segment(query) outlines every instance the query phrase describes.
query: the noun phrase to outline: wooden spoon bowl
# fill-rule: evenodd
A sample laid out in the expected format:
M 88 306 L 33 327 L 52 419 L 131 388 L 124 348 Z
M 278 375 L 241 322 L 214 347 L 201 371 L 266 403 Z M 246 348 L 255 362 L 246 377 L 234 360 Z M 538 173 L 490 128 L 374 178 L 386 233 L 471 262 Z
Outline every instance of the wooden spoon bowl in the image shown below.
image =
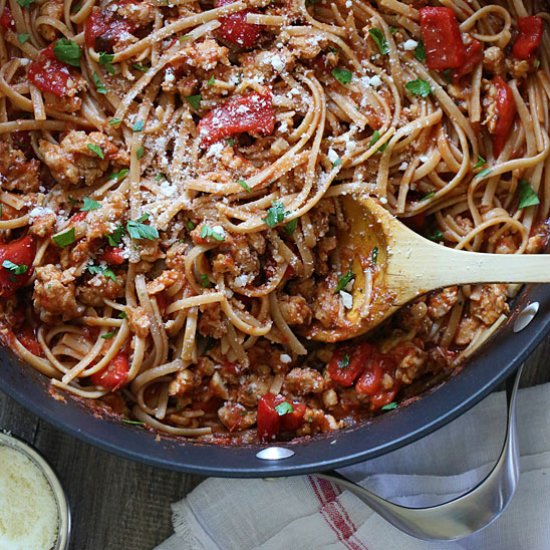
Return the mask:
M 349 264 L 354 276 L 354 282 L 351 290 L 352 306 L 347 311 L 344 319 L 334 319 L 334 326 L 327 327 L 317 321 L 303 334 L 306 338 L 327 342 L 334 342 L 349 339 L 370 331 L 400 308 L 415 298 L 432 290 L 454 285 L 482 283 L 505 283 L 550 282 L 550 255 L 510 255 L 478 253 L 452 249 L 432 242 L 414 232 L 398 220 L 375 200 L 367 196 L 347 196 L 342 199 L 342 207 L 351 227 L 350 231 L 341 232 L 338 236 L 339 254 L 350 259 Z

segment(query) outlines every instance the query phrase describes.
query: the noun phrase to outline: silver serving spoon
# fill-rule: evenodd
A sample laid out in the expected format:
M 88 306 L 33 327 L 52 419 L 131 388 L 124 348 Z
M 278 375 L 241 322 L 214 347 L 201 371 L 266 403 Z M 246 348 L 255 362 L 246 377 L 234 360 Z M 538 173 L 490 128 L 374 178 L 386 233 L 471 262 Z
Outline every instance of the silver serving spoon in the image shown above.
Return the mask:
M 424 508 L 411 508 L 395 504 L 344 478 L 336 473 L 317 475 L 334 483 L 350 491 L 380 515 L 400 530 L 416 538 L 429 541 L 434 540 L 447 541 L 461 539 L 482 529 L 498 518 L 505 509 L 513 497 L 519 477 L 519 453 L 516 429 L 516 399 L 523 366 L 520 366 L 513 380 L 507 382 L 507 394 L 508 410 L 506 438 L 498 461 L 486 478 L 470 491 L 461 496 L 443 504 Z

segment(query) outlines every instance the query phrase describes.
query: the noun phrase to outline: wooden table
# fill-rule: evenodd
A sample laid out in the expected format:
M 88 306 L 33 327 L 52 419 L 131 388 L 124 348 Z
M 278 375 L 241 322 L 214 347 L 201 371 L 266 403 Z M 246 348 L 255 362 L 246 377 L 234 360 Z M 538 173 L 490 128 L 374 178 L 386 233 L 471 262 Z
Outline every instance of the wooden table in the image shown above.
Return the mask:
M 34 445 L 43 453 L 59 474 L 70 499 L 73 513 L 73 534 L 71 550 L 150 550 L 171 534 L 171 503 L 180 499 L 200 483 L 202 477 L 165 471 L 122 459 L 81 442 L 55 429 L 21 407 L 5 395 L 0 392 L 0 427 L 11 431 Z M 523 387 L 550 381 L 550 371 L 546 359 L 550 353 L 550 338 L 532 356 L 527 363 L 522 382 Z

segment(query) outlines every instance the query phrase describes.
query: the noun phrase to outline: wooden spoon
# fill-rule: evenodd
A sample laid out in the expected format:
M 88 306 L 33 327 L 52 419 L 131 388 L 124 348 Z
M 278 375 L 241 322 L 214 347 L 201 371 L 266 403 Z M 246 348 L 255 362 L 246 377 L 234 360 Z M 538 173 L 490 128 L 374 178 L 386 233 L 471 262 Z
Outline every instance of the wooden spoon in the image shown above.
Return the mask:
M 333 326 L 327 327 L 316 320 L 304 333 L 305 338 L 328 342 L 334 342 L 349 339 L 369 331 L 411 300 L 432 290 L 454 285 L 481 283 L 505 283 L 550 282 L 550 257 L 546 255 L 528 255 L 476 253 L 448 248 L 430 241 L 414 232 L 399 221 L 372 198 L 347 196 L 342 199 L 342 208 L 353 230 L 338 234 L 338 246 L 341 258 L 345 258 L 343 265 L 348 265 L 353 277 L 353 288 L 348 289 L 353 301 L 343 320 L 338 315 L 327 313 L 333 320 Z M 342 295 L 349 301 L 350 296 Z

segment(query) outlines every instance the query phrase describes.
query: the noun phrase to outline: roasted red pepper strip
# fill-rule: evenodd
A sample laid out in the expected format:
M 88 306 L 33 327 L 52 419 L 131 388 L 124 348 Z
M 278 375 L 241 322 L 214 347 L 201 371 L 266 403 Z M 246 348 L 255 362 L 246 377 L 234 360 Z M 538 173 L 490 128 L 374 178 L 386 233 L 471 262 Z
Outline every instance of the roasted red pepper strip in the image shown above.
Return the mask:
M 220 39 L 228 43 L 244 48 L 250 48 L 256 44 L 261 32 L 261 26 L 247 23 L 246 18 L 248 13 L 258 13 L 257 10 L 250 9 L 246 9 L 241 11 L 225 16 L 219 18 L 220 26 L 216 31 L 216 33 Z M 236 0 L 215 0 L 215 8 L 224 6 L 232 3 Z
M 478 64 L 482 62 L 484 56 L 483 55 L 484 48 L 482 43 L 476 39 L 472 39 L 472 41 L 465 46 L 465 60 L 462 66 L 453 72 L 453 79 L 455 82 L 463 76 L 472 72 Z
M 199 123 L 199 130 L 202 146 L 206 147 L 222 139 L 236 135 L 243 132 L 249 132 L 255 134 L 268 135 L 273 132 L 275 124 L 275 115 L 272 103 L 272 94 L 268 92 L 262 93 L 253 92 L 243 96 L 234 96 L 226 102 L 209 112 Z
M 51 93 L 58 97 L 63 97 L 67 92 L 69 87 L 67 82 L 72 78 L 69 66 L 56 59 L 54 52 L 54 42 L 39 54 L 38 58 L 29 65 L 28 72 L 28 78 L 36 87 L 42 91 Z
M 371 410 L 375 411 L 388 404 L 394 400 L 399 388 L 399 382 L 394 378 L 396 365 L 394 361 L 390 356 L 377 353 L 371 357 L 365 366 L 365 372 L 359 379 L 355 385 L 355 390 L 357 394 L 370 396 L 370 406 Z M 384 376 L 387 372 L 393 379 L 393 384 L 391 388 L 384 388 Z
M 33 354 L 40 357 L 44 356 L 43 350 L 38 341 L 34 329 L 30 325 L 26 324 L 20 328 L 14 331 L 15 336 L 24 347 Z
M 541 43 L 544 30 L 544 26 L 542 18 L 537 16 L 529 16 L 518 19 L 518 24 L 519 34 L 514 43 L 512 49 L 512 53 L 513 57 L 519 60 L 529 60 L 533 55 Z
M 455 69 L 461 67 L 465 59 L 465 48 L 462 39 L 458 21 L 454 12 L 451 8 L 443 7 L 424 7 L 419 10 L 422 35 L 426 53 L 427 66 L 432 70 L 436 70 Z
M 492 85 L 495 87 L 496 99 L 496 107 L 495 105 L 496 120 L 493 132 L 493 151 L 495 158 L 499 156 L 503 149 L 509 137 L 516 116 L 517 110 L 512 90 L 504 79 L 499 76 L 495 76 L 492 81 Z
M 120 247 L 108 247 L 101 256 L 100 260 L 105 262 L 111 265 L 122 265 L 126 260 L 124 253 L 124 249 Z
M 305 404 L 299 403 L 292 403 L 288 401 L 281 395 L 276 395 L 269 393 L 261 397 L 258 402 L 257 417 L 257 431 L 259 439 L 266 442 L 274 440 L 281 431 L 286 432 L 295 431 L 301 427 L 306 409 Z M 292 411 L 280 414 L 276 407 L 286 402 L 292 407 Z
M 112 52 L 115 44 L 123 38 L 126 34 L 134 32 L 137 27 L 135 23 L 125 20 L 112 11 L 94 7 L 85 24 L 85 43 L 88 48 L 92 48 L 97 51 L 108 52 Z
M 129 369 L 129 363 L 127 353 L 124 351 L 119 351 L 118 353 L 108 365 L 105 369 L 91 375 L 90 379 L 93 384 L 114 391 L 120 388 L 127 382 Z
M 364 370 L 366 365 L 369 360 L 376 352 L 375 348 L 371 345 L 367 343 L 362 343 L 353 349 L 349 348 L 344 348 L 335 352 L 328 365 L 327 369 L 329 375 L 334 382 L 343 387 L 349 387 L 353 385 L 356 380 Z
M 306 405 L 302 403 L 291 403 L 293 410 L 281 416 L 280 415 L 281 430 L 284 432 L 294 432 L 302 426 L 305 412 L 306 410 Z
M 278 402 L 277 398 L 274 394 L 268 393 L 260 398 L 258 402 L 257 417 L 257 430 L 258 438 L 262 441 L 270 441 L 274 440 L 280 430 L 280 417 L 275 407 L 277 406 Z
M 1 16 L 0 17 L 0 25 L 6 29 L 8 30 L 15 31 L 16 29 L 15 23 L 11 14 L 10 7 L 6 6 L 3 11 Z
M 33 270 L 32 265 L 36 252 L 36 244 L 33 236 L 29 235 L 19 239 L 6 243 L 0 243 L 0 298 L 6 298 L 13 295 L 15 291 L 28 283 L 32 275 Z M 26 266 L 27 270 L 23 273 L 18 275 L 11 270 L 2 265 L 7 261 L 18 266 Z

